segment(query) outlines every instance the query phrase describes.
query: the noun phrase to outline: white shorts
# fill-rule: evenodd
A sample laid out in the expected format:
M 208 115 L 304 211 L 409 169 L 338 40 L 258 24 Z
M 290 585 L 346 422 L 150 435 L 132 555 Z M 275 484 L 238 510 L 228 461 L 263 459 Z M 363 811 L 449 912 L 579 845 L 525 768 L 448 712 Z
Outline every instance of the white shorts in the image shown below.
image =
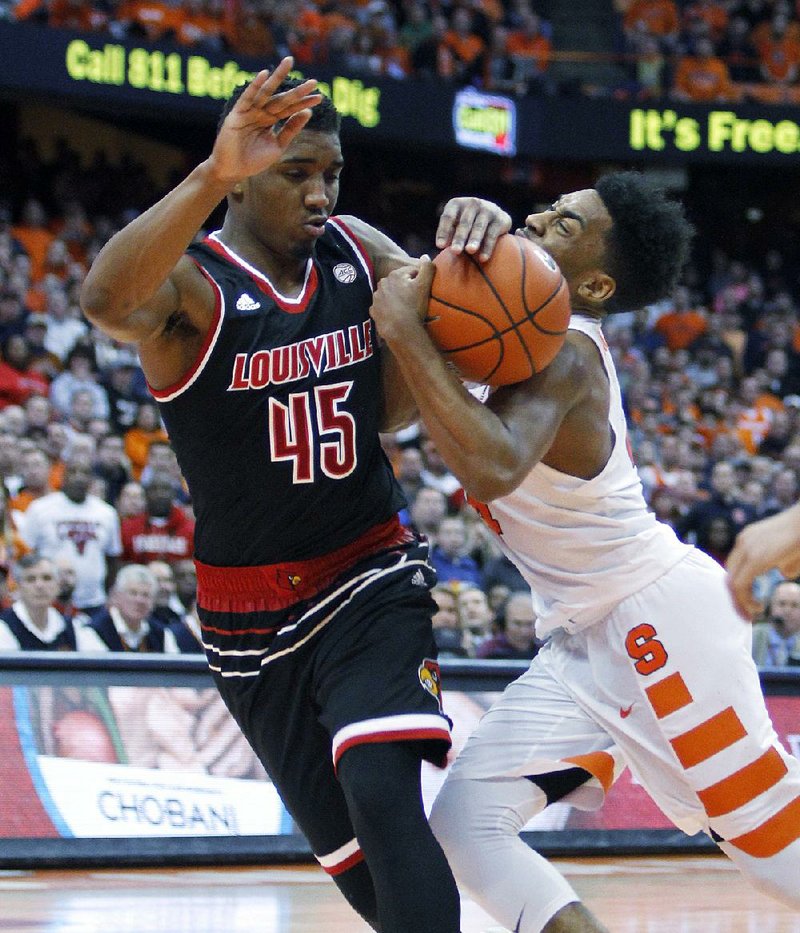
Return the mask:
M 596 808 L 625 763 L 663 811 L 679 827 L 691 835 L 702 829 L 754 858 L 769 858 L 800 839 L 800 762 L 783 749 L 769 719 L 751 652 L 751 627 L 737 615 L 729 598 L 723 569 L 704 553 L 695 550 L 652 584 L 620 603 L 603 621 L 573 635 L 558 630 L 521 677 L 509 686 L 481 721 L 452 768 L 447 781 L 529 776 L 581 765 L 596 778 L 564 799 L 582 809 Z

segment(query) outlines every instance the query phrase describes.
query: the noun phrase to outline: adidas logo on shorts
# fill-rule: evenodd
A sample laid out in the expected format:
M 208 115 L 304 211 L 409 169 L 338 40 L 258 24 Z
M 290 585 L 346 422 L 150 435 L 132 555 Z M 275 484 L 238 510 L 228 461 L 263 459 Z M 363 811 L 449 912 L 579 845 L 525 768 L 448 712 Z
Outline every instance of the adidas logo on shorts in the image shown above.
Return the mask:
M 236 306 L 237 310 L 246 311 L 253 311 L 261 308 L 261 304 L 253 299 L 249 294 L 244 293 L 236 300 Z
M 422 571 L 418 569 L 412 577 L 411 581 L 412 585 L 419 586 L 426 586 L 426 582 L 425 577 Z

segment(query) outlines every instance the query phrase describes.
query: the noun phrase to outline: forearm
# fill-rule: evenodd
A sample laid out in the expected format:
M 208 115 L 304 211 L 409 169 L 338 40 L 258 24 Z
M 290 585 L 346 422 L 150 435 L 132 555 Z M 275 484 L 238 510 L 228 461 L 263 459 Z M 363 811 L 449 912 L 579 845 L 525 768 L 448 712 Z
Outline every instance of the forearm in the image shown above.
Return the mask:
M 393 342 L 391 349 L 399 369 L 431 438 L 450 469 L 468 493 L 483 501 L 494 499 L 512 489 L 520 462 L 512 438 L 501 419 L 490 409 L 474 398 L 464 386 L 458 376 L 442 357 L 423 328 L 418 328 L 407 339 Z
M 101 250 L 89 271 L 82 290 L 81 303 L 88 318 L 103 329 L 123 328 L 131 313 L 147 304 L 164 284 L 207 217 L 229 190 L 230 182 L 218 179 L 214 174 L 210 161 L 206 161 L 193 170 L 188 177 L 157 203 L 116 234 Z
M 380 432 L 385 433 L 399 431 L 418 420 L 419 413 L 415 399 L 392 352 L 384 344 L 381 348 L 381 364 L 383 401 L 380 424 Z

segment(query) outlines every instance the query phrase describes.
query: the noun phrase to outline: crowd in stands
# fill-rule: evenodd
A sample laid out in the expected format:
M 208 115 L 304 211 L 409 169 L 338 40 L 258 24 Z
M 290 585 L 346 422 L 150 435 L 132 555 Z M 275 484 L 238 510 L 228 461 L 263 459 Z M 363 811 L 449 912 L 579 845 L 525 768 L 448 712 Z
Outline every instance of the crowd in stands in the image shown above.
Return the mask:
M 668 94 L 679 100 L 710 102 L 754 100 L 766 103 L 799 102 L 798 79 L 800 72 L 800 9 L 790 0 L 614 0 L 619 19 L 621 57 L 629 63 L 630 83 L 619 90 L 643 101 Z
M 114 231 L 156 198 L 156 189 L 143 167 L 126 157 L 114 166 L 100 153 L 87 168 L 64 139 L 56 142 L 53 158 L 44 159 L 31 140 L 20 140 L 15 153 L 0 152 L 0 173 L 8 182 L 0 200 L 0 473 L 4 532 L 0 538 L 0 651 L 11 646 L 69 648 L 101 643 L 110 650 L 200 651 L 198 623 L 194 607 L 193 518 L 187 489 L 134 353 L 89 327 L 78 306 L 79 287 L 94 256 Z M 669 302 L 609 319 L 607 333 L 625 395 L 632 447 L 649 503 L 658 516 L 723 564 L 737 532 L 749 522 L 777 512 L 797 499 L 800 476 L 800 275 L 778 246 L 745 262 L 728 255 L 720 241 L 706 269 L 693 264 Z M 418 426 L 384 440 L 410 506 L 402 518 L 430 538 L 438 579 L 437 638 L 444 656 L 487 658 L 531 657 L 537 649 L 530 602 L 525 581 L 502 554 L 429 439 Z M 784 6 L 759 0 L 724 4 L 727 18 L 711 16 L 711 0 L 688 5 L 664 34 L 636 19 L 649 0 L 635 0 L 625 12 L 626 36 L 657 35 L 660 50 L 677 49 L 686 37 L 724 36 L 732 21 L 746 14 L 752 28 L 774 21 L 763 12 Z M 782 615 L 774 617 L 776 576 L 767 574 L 758 583 L 770 606 L 763 623 L 772 628 L 762 656 L 800 664 L 796 641 L 784 651 L 772 645 L 797 633 Z M 497 10 L 522 22 L 530 6 L 521 1 Z M 456 20 L 468 8 L 455 4 L 436 8 Z M 352 3 L 353 12 L 374 15 L 375 5 Z M 471 4 L 471 14 L 489 16 L 490 5 Z M 415 253 L 434 252 L 433 244 L 419 242 Z M 412 0 L 403 7 L 411 20 L 418 4 Z M 262 6 L 276 17 L 284 3 Z
M 542 11 L 552 6 L 533 0 L 228 0 L 0 0 L 0 16 L 12 20 L 46 23 L 53 27 L 105 33 L 112 39 L 130 39 L 271 61 L 290 53 L 301 70 L 321 66 L 363 75 L 431 78 L 517 95 L 549 93 L 576 86 L 574 81 L 553 79 L 552 61 L 586 61 L 588 52 L 557 33 Z M 610 86 L 582 85 L 583 91 L 646 100 L 668 96 L 681 100 L 711 102 L 753 99 L 770 102 L 800 101 L 800 21 L 797 4 L 791 0 L 604 0 L 610 21 L 617 32 L 615 47 L 594 56 L 617 65 L 627 79 L 610 79 Z

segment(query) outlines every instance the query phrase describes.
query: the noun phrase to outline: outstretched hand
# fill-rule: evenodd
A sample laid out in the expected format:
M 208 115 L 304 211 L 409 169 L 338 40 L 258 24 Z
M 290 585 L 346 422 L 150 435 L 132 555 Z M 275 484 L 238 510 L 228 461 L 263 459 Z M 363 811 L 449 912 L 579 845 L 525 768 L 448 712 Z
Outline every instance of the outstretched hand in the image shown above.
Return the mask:
M 450 248 L 457 253 L 477 254 L 479 260 L 483 262 L 489 259 L 499 237 L 511 230 L 511 218 L 509 214 L 491 202 L 475 197 L 450 198 L 441 215 L 436 234 L 436 246 L 440 249 Z
M 287 91 L 277 92 L 277 88 L 293 67 L 293 59 L 288 55 L 271 73 L 266 70 L 259 72 L 242 93 L 220 127 L 210 159 L 216 175 L 232 184 L 265 170 L 277 160 L 311 117 L 311 109 L 322 100 L 322 95 L 316 89 L 318 83 L 312 78 Z
M 761 607 L 751 590 L 756 576 L 776 567 L 788 580 L 800 576 L 800 503 L 779 513 L 746 526 L 737 536 L 734 547 L 727 558 L 728 583 L 736 608 L 743 617 L 748 618 L 756 614 Z

